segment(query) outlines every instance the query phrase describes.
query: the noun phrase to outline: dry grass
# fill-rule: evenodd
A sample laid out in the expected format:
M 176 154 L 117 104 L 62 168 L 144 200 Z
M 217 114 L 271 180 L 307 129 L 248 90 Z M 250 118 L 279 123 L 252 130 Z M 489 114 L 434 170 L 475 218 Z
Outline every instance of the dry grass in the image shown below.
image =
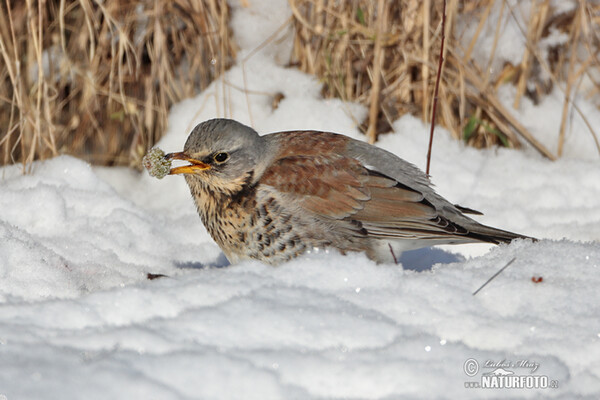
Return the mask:
M 24 163 L 66 152 L 98 164 L 138 165 L 143 154 L 165 131 L 169 106 L 199 92 L 232 63 L 236 53 L 228 26 L 229 10 L 225 0 L 0 0 L 0 163 Z M 551 160 L 561 155 L 572 112 L 582 114 L 572 98 L 583 95 L 600 106 L 600 4 L 591 0 L 579 0 L 577 9 L 563 14 L 552 8 L 550 0 L 527 0 L 512 6 L 505 0 L 485 0 L 469 1 L 447 0 L 446 45 L 443 78 L 440 87 L 437 121 L 449 129 L 455 137 L 480 148 L 499 144 L 514 147 L 526 139 Z M 408 112 L 430 122 L 440 42 L 441 0 L 290 0 L 296 34 L 292 63 L 323 80 L 323 96 L 362 102 L 369 107 L 369 117 L 361 126 L 373 142 L 378 133 L 389 131 L 393 120 Z M 539 143 L 497 98 L 497 87 L 510 82 L 517 88 L 513 106 L 518 106 L 525 95 L 537 103 L 556 86 L 566 94 L 561 124 L 556 133 L 556 143 Z M 519 28 L 528 46 L 521 58 L 505 65 L 498 74 L 489 71 L 503 26 L 498 21 L 490 59 L 476 59 L 474 48 L 484 26 L 499 9 L 502 16 L 520 16 L 520 7 L 533 7 L 532 17 Z M 541 53 L 539 43 L 555 32 L 568 35 L 570 41 Z M 480 21 L 474 34 L 465 41 L 465 33 L 458 30 L 458 18 Z M 600 150 L 596 127 L 588 126 Z M 548 147 L 559 149 L 555 154 Z
M 512 6 L 504 0 L 484 0 L 464 2 L 447 0 L 446 41 L 443 76 L 439 94 L 438 122 L 450 130 L 455 138 L 464 140 L 478 148 L 501 144 L 515 148 L 525 139 L 547 157 L 553 159 L 561 155 L 565 127 L 571 104 L 578 113 L 578 107 L 568 101 L 576 94 L 600 99 L 600 37 L 600 6 L 596 1 L 580 0 L 575 11 L 562 13 L 552 8 L 549 0 L 531 0 Z M 383 1 L 357 0 L 289 0 L 293 11 L 296 34 L 292 64 L 323 79 L 323 96 L 358 101 L 370 107 L 369 117 L 361 126 L 373 142 L 376 134 L 389 131 L 393 120 L 407 112 L 430 122 L 433 90 L 439 56 L 442 1 L 422 0 Z M 517 89 L 513 105 L 517 108 L 524 95 L 537 102 L 555 86 L 568 94 L 563 113 L 563 123 L 557 133 L 558 155 L 549 151 L 550 144 L 539 143 L 497 98 L 496 89 L 506 82 L 513 82 Z M 490 60 L 474 59 L 473 49 L 492 10 L 500 10 L 501 15 L 515 17 L 525 5 L 534 9 L 526 26 L 519 26 L 528 48 L 520 60 L 505 64 L 502 71 L 492 76 L 490 68 L 503 26 L 497 21 Z M 565 33 L 572 39 L 564 45 L 557 45 L 545 54 L 540 54 L 538 43 L 553 32 Z M 475 34 L 467 41 L 461 40 L 465 32 L 458 32 L 458 17 L 479 21 Z M 588 126 L 598 144 L 594 127 Z M 589 83 L 585 88 L 579 84 L 584 80 Z M 550 76 L 546 81 L 539 77 Z
M 17 1 L 5 0 L 0 6 L 0 159 L 3 164 L 21 162 L 25 165 L 35 159 L 48 157 L 61 153 L 70 153 L 99 164 L 138 165 L 142 155 L 165 132 L 169 105 L 195 94 L 231 65 L 235 52 L 228 26 L 229 10 L 225 0 L 147 0 L 75 0 Z

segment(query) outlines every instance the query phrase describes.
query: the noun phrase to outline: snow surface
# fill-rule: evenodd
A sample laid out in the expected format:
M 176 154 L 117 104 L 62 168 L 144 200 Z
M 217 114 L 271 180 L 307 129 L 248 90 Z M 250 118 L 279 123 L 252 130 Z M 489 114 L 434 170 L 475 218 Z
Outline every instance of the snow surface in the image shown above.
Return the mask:
M 32 174 L 22 175 L 20 165 L 1 168 L 0 190 L 0 399 L 309 399 L 342 398 L 386 399 L 407 398 L 598 398 L 600 391 L 600 167 L 584 138 L 590 136 L 584 126 L 574 122 L 567 157 L 553 163 L 530 150 L 474 150 L 452 140 L 444 129 L 436 129 L 431 172 L 438 191 L 451 201 L 486 212 L 484 223 L 544 239 L 538 242 L 518 241 L 506 246 L 469 245 L 418 250 L 403 254 L 400 265 L 376 265 L 361 254 L 311 253 L 276 268 L 250 261 L 230 266 L 202 226 L 182 177 L 157 180 L 125 168 L 95 168 L 68 155 L 34 164 Z M 318 79 L 279 65 L 289 50 L 289 35 L 253 55 L 249 52 L 275 31 L 290 14 L 284 1 L 277 8 L 267 1 L 253 0 L 251 9 L 235 8 L 233 25 L 242 49 L 240 59 L 252 55 L 229 71 L 223 81 L 216 82 L 201 95 L 172 107 L 168 135 L 158 144 L 166 151 L 180 150 L 193 124 L 219 115 L 250 123 L 261 133 L 289 129 L 328 129 L 360 139 L 356 124 L 367 112 L 359 105 L 320 99 Z M 542 375 L 559 384 L 557 389 L 465 389 L 465 382 L 479 381 L 482 374 L 496 370 L 485 362 L 503 363 L 521 360 L 539 364 L 539 369 L 502 367 L 519 375 Z M 380 145 L 423 168 L 429 127 L 406 115 L 394 123 L 395 134 L 381 136 Z M 562 100 L 534 105 L 525 103 L 530 126 L 557 131 L 544 117 L 561 114 Z M 514 257 L 516 261 L 474 297 L 471 293 Z M 478 361 L 481 370 L 471 378 L 463 371 L 469 358 Z M 280 92 L 286 97 L 273 109 L 272 94 Z M 250 106 L 244 93 L 233 87 L 244 87 L 244 70 Z M 168 276 L 149 281 L 148 273 Z M 514 114 L 524 120 L 523 108 Z

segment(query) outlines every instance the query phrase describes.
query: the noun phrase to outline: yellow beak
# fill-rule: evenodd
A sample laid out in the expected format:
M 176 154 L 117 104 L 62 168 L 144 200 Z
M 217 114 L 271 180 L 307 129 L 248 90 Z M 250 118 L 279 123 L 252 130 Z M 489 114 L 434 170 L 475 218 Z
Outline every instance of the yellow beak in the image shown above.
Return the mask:
M 165 156 L 165 158 L 170 160 L 174 159 L 186 161 L 192 165 L 186 165 L 178 167 L 172 168 L 169 173 L 170 175 L 177 174 L 192 174 L 200 170 L 206 170 L 210 168 L 210 165 L 198 160 L 192 158 L 183 152 L 179 152 L 175 153 L 170 153 Z

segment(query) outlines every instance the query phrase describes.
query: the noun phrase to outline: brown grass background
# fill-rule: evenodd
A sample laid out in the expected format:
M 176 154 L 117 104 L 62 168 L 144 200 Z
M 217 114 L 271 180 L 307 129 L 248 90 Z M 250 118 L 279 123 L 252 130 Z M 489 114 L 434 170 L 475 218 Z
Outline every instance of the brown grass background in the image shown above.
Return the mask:
M 600 89 L 599 62 L 600 3 L 580 0 L 575 10 L 566 12 L 552 8 L 550 0 L 530 0 L 510 3 L 504 0 L 461 1 L 447 0 L 445 32 L 441 33 L 442 0 L 367 1 L 363 0 L 320 1 L 315 0 L 290 0 L 295 18 L 296 34 L 294 50 L 295 61 L 303 71 L 319 75 L 324 81 L 323 93 L 325 97 L 335 96 L 350 100 L 357 100 L 370 107 L 369 117 L 361 126 L 373 143 L 378 133 L 390 131 L 392 121 L 405 113 L 417 115 L 430 122 L 434 87 L 442 35 L 445 35 L 444 67 L 439 92 L 437 122 L 449 129 L 453 136 L 477 147 L 500 145 L 518 147 L 523 140 L 528 141 L 549 159 L 560 157 L 563 148 L 569 98 L 565 101 L 556 154 L 549 151 L 548 144 L 538 142 L 496 97 L 496 89 L 500 84 L 513 83 L 518 88 L 513 107 L 518 107 L 522 97 L 526 96 L 537 102 L 557 86 L 567 93 L 574 93 L 598 100 Z M 474 59 L 473 49 L 485 23 L 496 24 L 495 39 L 491 50 L 492 59 L 503 28 L 502 20 L 488 21 L 493 8 L 499 8 L 502 16 L 521 15 L 520 7 L 532 7 L 531 17 L 526 25 L 519 26 L 527 45 L 522 57 L 504 65 L 503 70 L 493 78 L 490 73 L 491 60 Z M 554 31 L 565 33 L 571 38 L 566 45 L 556 46 L 545 58 L 538 49 L 538 43 Z M 468 46 L 464 46 L 464 34 L 457 25 L 458 16 L 477 22 L 476 34 L 467 39 Z M 593 83 L 590 88 L 575 87 L 585 77 Z M 598 139 L 593 126 L 588 126 L 599 148 Z M 542 69 L 551 79 L 540 79 Z
M 445 34 L 444 66 L 439 95 L 437 122 L 449 129 L 454 137 L 477 147 L 502 146 L 517 147 L 526 140 L 550 159 L 561 157 L 572 96 L 583 96 L 600 106 L 600 3 L 589 0 L 578 0 L 576 9 L 565 13 L 552 7 L 550 0 L 526 0 L 514 5 L 504 0 L 446 1 L 446 32 L 441 32 L 442 0 L 288 0 L 293 13 L 294 45 L 290 65 L 319 77 L 323 83 L 322 96 L 361 102 L 369 108 L 369 117 L 360 125 L 371 141 L 391 128 L 391 122 L 407 112 L 429 121 L 431 117 L 432 96 L 438 64 L 441 36 Z M 26 167 L 31 161 L 68 153 L 101 165 L 138 165 L 142 155 L 164 134 L 170 105 L 198 93 L 235 62 L 236 51 L 229 23 L 230 11 L 225 0 L 55 0 L 35 1 L 0 0 L 0 163 L 5 164 L 20 162 Z M 485 23 L 496 23 L 496 37 L 490 53 L 495 51 L 502 27 L 500 22 L 488 20 L 492 10 L 500 10 L 501 15 L 512 15 L 525 5 L 534 9 L 527 23 L 519 26 L 527 47 L 521 58 L 505 64 L 499 74 L 490 74 L 490 60 L 475 59 L 472 51 Z M 509 83 L 517 88 L 513 106 L 518 107 L 524 96 L 537 103 L 555 87 L 567 94 L 555 143 L 539 143 L 496 97 L 497 86 Z M 555 46 L 546 54 L 540 53 L 538 43 L 554 31 L 569 35 L 568 44 Z M 466 39 L 457 22 L 458 18 L 468 18 L 478 24 L 474 36 Z M 595 127 L 587 125 L 600 150 Z M 240 0 L 242 6 L 253 0 Z
M 229 11 L 226 2 L 218 0 L 189 1 L 185 0 L 155 0 L 149 1 L 127 0 L 54 0 L 38 1 L 6 0 L 0 7 L 0 124 L 2 135 L 0 146 L 2 163 L 29 162 L 63 153 L 72 154 L 98 164 L 137 164 L 145 152 L 165 131 L 168 111 L 172 104 L 199 92 L 234 62 L 235 50 L 228 25 Z

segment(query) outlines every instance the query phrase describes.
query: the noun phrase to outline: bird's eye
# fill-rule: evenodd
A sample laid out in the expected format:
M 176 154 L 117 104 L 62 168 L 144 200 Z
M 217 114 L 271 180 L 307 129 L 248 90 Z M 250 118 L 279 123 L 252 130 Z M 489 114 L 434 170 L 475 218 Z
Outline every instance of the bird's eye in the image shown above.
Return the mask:
M 218 152 L 220 153 L 215 154 L 213 158 L 217 163 L 222 163 L 228 160 L 229 156 L 229 154 L 224 152 Z

